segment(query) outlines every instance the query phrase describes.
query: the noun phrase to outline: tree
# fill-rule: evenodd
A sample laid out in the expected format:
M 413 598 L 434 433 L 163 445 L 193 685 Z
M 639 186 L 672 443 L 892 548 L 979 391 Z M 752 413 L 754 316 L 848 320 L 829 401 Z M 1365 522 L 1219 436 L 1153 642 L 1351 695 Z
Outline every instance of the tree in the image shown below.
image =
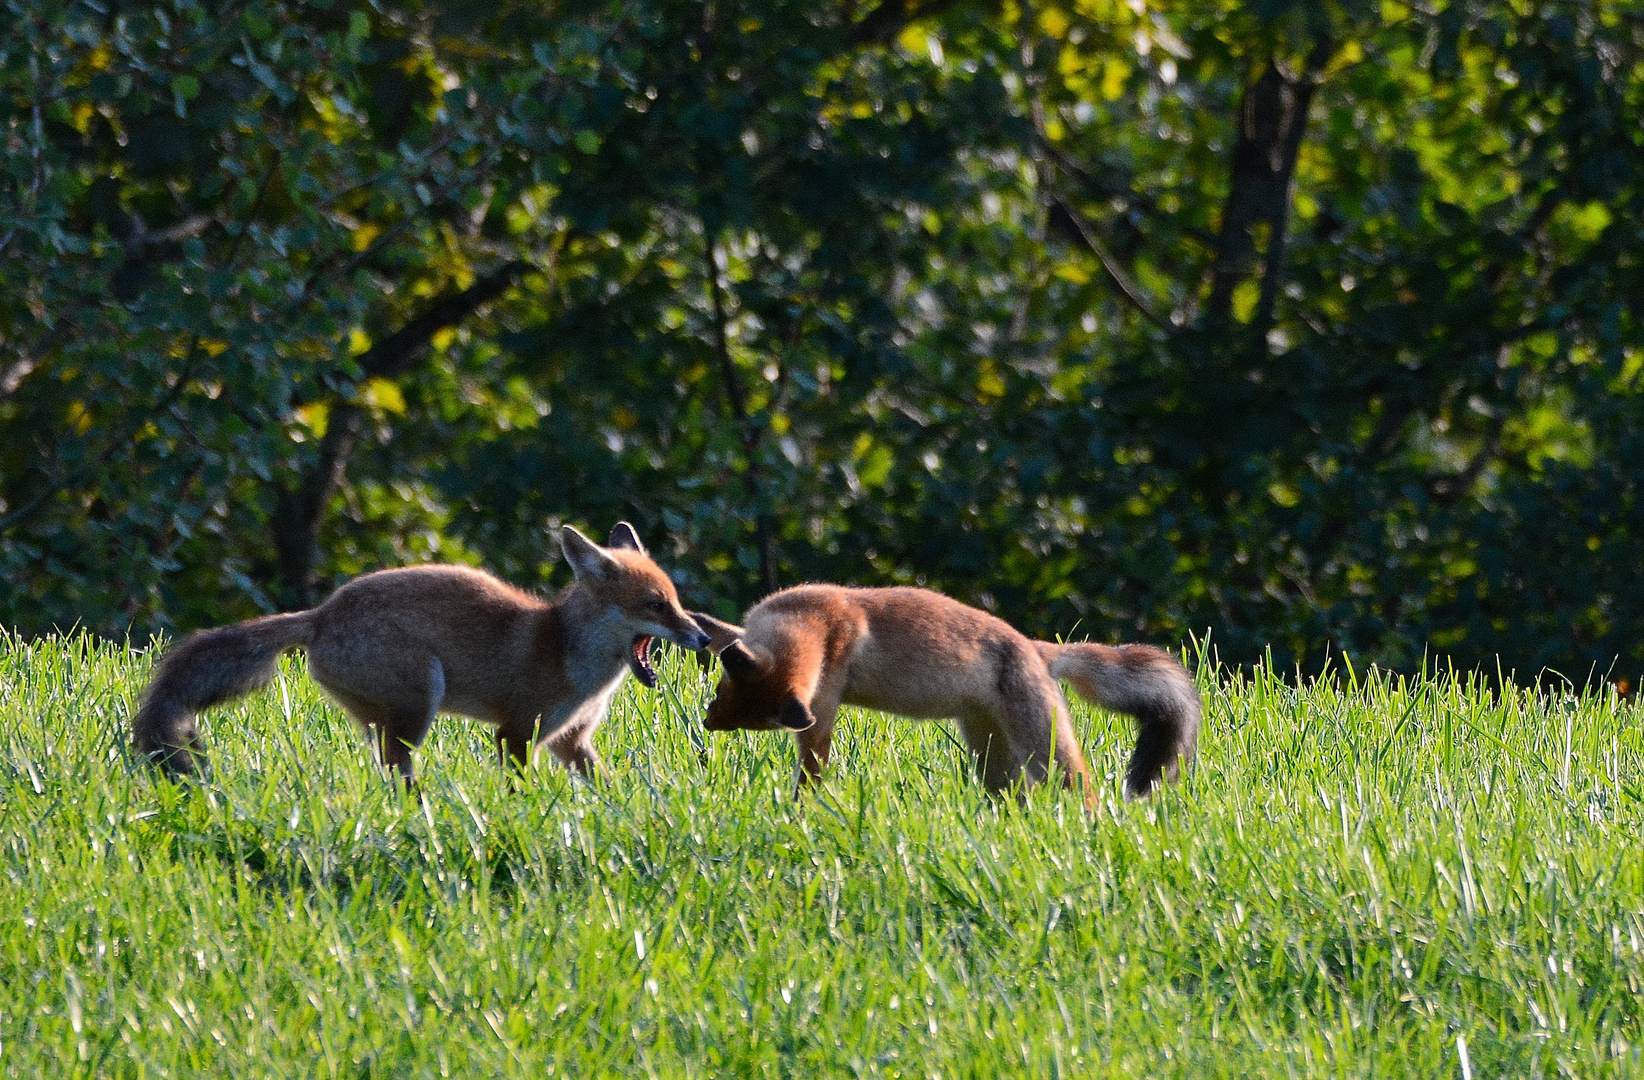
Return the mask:
M 0 620 L 30 631 L 77 618 L 102 632 L 190 626 L 310 601 L 327 584 L 376 565 L 433 557 L 483 561 L 521 582 L 552 579 L 551 522 L 635 519 L 696 603 L 730 614 L 777 585 L 805 579 L 927 582 L 1041 631 L 1173 640 L 1211 627 L 1224 657 L 1313 664 L 1330 648 L 1410 667 L 1429 649 L 1479 664 L 1499 653 L 1522 671 L 1640 659 L 1644 594 L 1611 568 L 1639 563 L 1639 295 L 1641 19 L 1622 2 L 1418 7 L 1361 3 L 1106 2 L 1039 7 L 887 0 L 879 5 L 587 4 L 552 10 L 416 2 L 347 15 L 293 3 L 114 17 L 70 5 L 34 12 L 0 62 L 14 204 L 3 208 L 0 375 Z
M 1470 664 L 1561 665 L 1579 676 L 1624 654 L 1636 665 L 1640 594 L 1604 571 L 1639 554 L 1617 540 L 1637 523 L 1637 483 L 1616 470 L 1638 438 L 1638 263 L 1624 238 L 1638 227 L 1640 164 L 1640 18 L 1625 5 L 1451 6 L 1431 14 L 1393 4 L 1164 5 L 1135 27 L 1138 54 L 1120 76 L 1113 41 L 1042 14 L 1041 66 L 1070 75 L 1038 79 L 1051 199 L 1086 249 L 1119 251 L 1112 289 L 1126 276 L 1148 283 L 1142 304 L 1169 313 L 1162 326 L 1125 332 L 1107 395 L 1161 495 L 1148 513 L 1177 523 L 1167 542 L 1205 587 L 1184 622 L 1215 626 L 1236 656 L 1251 656 L 1271 639 L 1288 660 L 1332 646 L 1409 667 L 1429 648 Z M 1098 79 L 1116 93 L 1080 117 Z M 1138 150 L 1138 127 L 1165 136 Z M 1558 573 L 1542 561 L 1556 535 Z

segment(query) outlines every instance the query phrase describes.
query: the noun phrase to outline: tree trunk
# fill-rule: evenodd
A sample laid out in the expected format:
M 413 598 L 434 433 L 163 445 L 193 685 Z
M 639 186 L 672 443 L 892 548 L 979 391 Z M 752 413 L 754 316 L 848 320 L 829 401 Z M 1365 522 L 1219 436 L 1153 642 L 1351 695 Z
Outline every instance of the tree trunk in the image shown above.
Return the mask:
M 300 610 L 314 606 L 319 591 L 314 572 L 321 559 L 320 528 L 326 506 L 345 475 L 348 457 L 358 437 L 365 416 L 357 403 L 337 398 L 316 460 L 302 473 L 294 488 L 281 488 L 270 524 L 276 551 L 274 595 L 282 610 Z M 434 334 L 458 324 L 482 306 L 502 295 L 530 265 L 514 260 L 476 280 L 470 287 L 439 297 L 405 326 L 379 341 L 357 359 L 362 378 L 396 378 L 406 373 L 423 355 Z
M 1309 106 L 1321 71 L 1333 49 L 1328 41 L 1319 41 L 1312 50 L 1300 74 L 1291 74 L 1271 59 L 1259 79 L 1247 87 L 1240 101 L 1238 133 L 1232 153 L 1230 190 L 1224 204 L 1209 297 L 1206 302 L 1204 320 L 1207 328 L 1223 328 L 1232 320 L 1234 291 L 1254 270 L 1259 256 L 1261 263 L 1261 293 L 1251 323 L 1261 335 L 1271 323 L 1282 280 L 1292 181 L 1297 157 L 1306 127 Z

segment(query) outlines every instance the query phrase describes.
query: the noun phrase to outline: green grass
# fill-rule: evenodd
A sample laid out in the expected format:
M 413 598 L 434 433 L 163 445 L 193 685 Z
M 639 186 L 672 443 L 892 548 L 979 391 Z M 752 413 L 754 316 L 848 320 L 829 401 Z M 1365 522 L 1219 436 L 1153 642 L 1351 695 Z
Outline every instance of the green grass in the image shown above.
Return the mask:
M 797 805 L 788 796 L 794 751 L 785 736 L 746 733 L 695 743 L 707 682 L 690 661 L 667 657 L 661 693 L 626 688 L 597 741 L 611 768 L 606 783 L 582 786 L 549 767 L 513 786 L 493 763 L 484 726 L 445 718 L 420 755 L 421 791 L 409 797 L 375 770 L 364 738 L 292 663 L 271 689 L 206 717 L 215 779 L 177 787 L 131 765 L 123 732 L 149 666 L 146 656 L 80 639 L 0 643 L 0 1071 L 9 1076 L 917 1076 L 1644 1075 L 1644 739 L 1639 708 L 1605 697 L 1492 695 L 1465 680 L 1351 676 L 1298 689 L 1270 676 L 1201 678 L 1209 706 L 1199 766 L 1189 783 L 1138 806 L 1117 800 L 1127 722 L 1075 708 L 1104 798 L 1093 818 L 1062 792 L 1035 792 L 1024 809 L 987 800 L 946 728 L 847 713 L 826 791 Z

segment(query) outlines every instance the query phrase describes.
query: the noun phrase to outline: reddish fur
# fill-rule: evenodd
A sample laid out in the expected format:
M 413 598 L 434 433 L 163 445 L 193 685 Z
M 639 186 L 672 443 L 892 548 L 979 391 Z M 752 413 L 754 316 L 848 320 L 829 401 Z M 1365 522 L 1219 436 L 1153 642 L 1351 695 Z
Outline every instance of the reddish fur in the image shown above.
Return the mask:
M 1054 757 L 1067 784 L 1083 786 L 1087 772 L 1060 692 L 1033 643 L 999 619 L 934 592 L 910 588 L 861 589 L 808 584 L 773 595 L 747 613 L 745 632 L 698 617 L 721 650 L 725 671 L 704 723 L 708 729 L 771 729 L 786 712 L 790 727 L 812 720 L 796 734 L 800 755 L 798 786 L 818 777 L 827 764 L 838 707 L 849 704 L 916 718 L 956 718 L 986 787 L 996 792 L 1018 783 L 1033 785 L 1045 780 Z
M 1055 676 L 1065 677 L 1086 700 L 1136 716 L 1140 729 L 1125 788 L 1129 797 L 1142 797 L 1193 759 L 1200 714 L 1199 696 L 1184 668 L 1167 654 L 1147 646 L 1064 645 L 1030 641 L 999 619 L 932 591 L 910 588 L 863 589 L 809 584 L 772 595 L 747 613 L 745 629 L 697 614 L 725 668 L 704 722 L 707 729 L 794 729 L 800 755 L 797 787 L 819 777 L 827 764 L 838 707 L 848 704 L 919 718 L 957 718 L 988 789 L 1042 781 L 1053 757 L 1069 786 L 1085 784 L 1088 773 Z
M 567 528 L 563 540 L 578 581 L 555 600 L 543 601 L 474 568 L 429 566 L 380 571 L 350 581 L 314 610 L 209 630 L 181 639 L 163 658 L 132 727 L 135 748 L 174 771 L 191 772 L 200 746 L 192 718 L 199 710 L 250 691 L 272 677 L 279 654 L 296 646 L 308 651 L 310 672 L 351 714 L 374 731 L 381 759 L 408 779 L 412 776 L 412 748 L 421 744 L 437 711 L 467 715 L 495 725 L 498 750 L 523 766 L 534 743 L 545 741 L 561 763 L 587 773 L 600 765 L 589 740 L 623 674 L 632 664 L 636 637 L 663 636 L 692 649 L 708 640 L 680 605 L 672 583 L 623 523 L 605 549 Z

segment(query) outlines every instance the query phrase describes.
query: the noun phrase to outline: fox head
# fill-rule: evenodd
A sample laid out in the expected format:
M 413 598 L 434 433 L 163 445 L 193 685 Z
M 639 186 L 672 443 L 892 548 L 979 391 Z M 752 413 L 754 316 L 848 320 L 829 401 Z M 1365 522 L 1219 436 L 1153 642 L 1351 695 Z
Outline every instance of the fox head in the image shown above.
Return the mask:
M 710 648 L 717 650 L 722 667 L 721 678 L 703 721 L 704 730 L 802 730 L 811 726 L 815 719 L 806 703 L 792 690 L 792 678 L 776 657 L 763 655 L 744 640 L 742 629 L 700 613 L 692 613 L 695 620 L 707 631 L 711 641 Z
M 685 649 L 696 650 L 708 646 L 709 638 L 681 606 L 673 583 L 649 556 L 630 524 L 621 521 L 612 531 L 608 547 L 601 547 L 570 526 L 562 527 L 562 548 L 579 587 L 615 612 L 625 636 L 630 636 L 628 662 L 636 678 L 649 689 L 656 686 L 656 675 L 649 656 L 656 638 L 663 638 Z

